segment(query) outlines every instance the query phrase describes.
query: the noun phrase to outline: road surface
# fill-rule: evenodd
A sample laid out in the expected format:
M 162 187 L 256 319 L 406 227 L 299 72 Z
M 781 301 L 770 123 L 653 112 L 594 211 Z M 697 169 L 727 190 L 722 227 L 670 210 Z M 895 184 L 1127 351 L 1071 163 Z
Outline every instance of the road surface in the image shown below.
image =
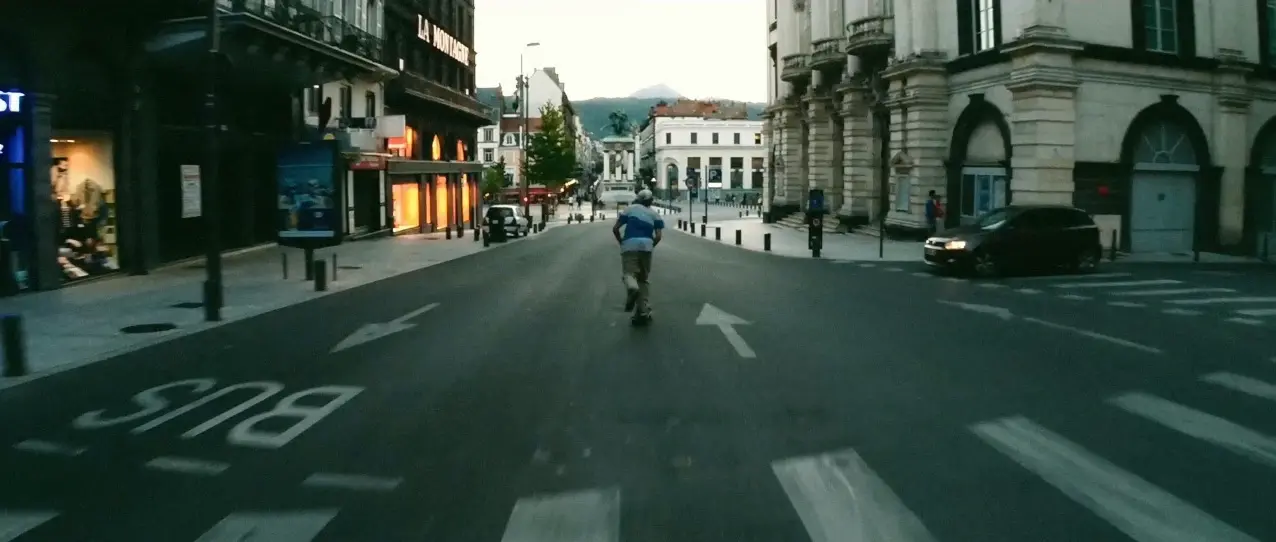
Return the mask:
M 1276 326 L 1236 313 L 1264 302 L 1174 304 L 1168 299 L 1276 296 L 1264 269 L 1113 266 L 1092 277 L 1030 277 L 978 282 L 932 276 L 921 265 L 843 264 L 754 253 L 672 232 L 656 254 L 652 287 L 656 320 L 650 328 L 632 329 L 624 312 L 618 256 L 606 222 L 561 227 L 485 252 L 179 339 L 0 392 L 0 540 L 21 542 L 312 541 L 548 542 L 552 541 L 799 542 L 1275 540 L 1270 504 L 1276 496 Z M 1137 290 L 1217 289 L 1184 294 L 1120 295 Z

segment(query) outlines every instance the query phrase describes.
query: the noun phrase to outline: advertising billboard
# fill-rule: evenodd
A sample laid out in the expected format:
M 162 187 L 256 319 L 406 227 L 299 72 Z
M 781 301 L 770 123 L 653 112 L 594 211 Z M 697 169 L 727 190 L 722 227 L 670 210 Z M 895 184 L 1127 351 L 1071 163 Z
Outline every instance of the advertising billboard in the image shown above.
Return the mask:
M 339 244 L 343 238 L 341 204 L 339 149 L 336 141 L 327 140 L 293 144 L 287 146 L 279 152 L 277 177 L 278 203 L 278 241 L 280 245 L 304 248 L 314 248 Z

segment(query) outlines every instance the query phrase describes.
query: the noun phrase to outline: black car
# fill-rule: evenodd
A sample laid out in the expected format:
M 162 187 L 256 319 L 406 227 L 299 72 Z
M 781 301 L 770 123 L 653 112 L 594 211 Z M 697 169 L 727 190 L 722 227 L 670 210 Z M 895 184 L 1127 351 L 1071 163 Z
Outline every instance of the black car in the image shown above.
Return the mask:
M 1085 211 L 1067 206 L 1031 205 L 1012 205 L 990 211 L 971 224 L 947 230 L 925 240 L 924 259 L 927 264 L 939 268 L 973 272 L 981 276 L 995 276 L 1009 270 L 1065 268 L 1075 272 L 1089 272 L 1096 269 L 1102 253 L 1099 228 Z

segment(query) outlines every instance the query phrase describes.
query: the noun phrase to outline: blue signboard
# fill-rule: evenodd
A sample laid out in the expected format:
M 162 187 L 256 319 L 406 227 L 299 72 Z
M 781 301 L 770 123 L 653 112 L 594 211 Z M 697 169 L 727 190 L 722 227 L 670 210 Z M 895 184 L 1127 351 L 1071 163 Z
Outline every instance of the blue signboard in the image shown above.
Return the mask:
M 0 114 L 11 113 L 21 113 L 23 108 L 23 101 L 24 93 L 16 91 L 0 91 Z
M 808 196 L 808 209 L 812 212 L 819 212 L 825 210 L 825 200 L 824 191 L 821 189 L 810 189 Z
M 288 246 L 315 247 L 339 244 L 342 233 L 342 223 L 340 209 L 340 193 L 337 182 L 338 173 L 338 149 L 335 141 L 320 141 L 290 145 L 279 153 L 277 174 L 278 190 L 279 242 Z

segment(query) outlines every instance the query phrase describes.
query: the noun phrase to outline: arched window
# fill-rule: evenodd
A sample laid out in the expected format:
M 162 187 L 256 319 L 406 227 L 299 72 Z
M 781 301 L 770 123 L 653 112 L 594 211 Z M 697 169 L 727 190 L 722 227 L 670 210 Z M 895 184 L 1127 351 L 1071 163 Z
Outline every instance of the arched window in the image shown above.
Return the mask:
M 1177 124 L 1165 121 L 1158 121 L 1145 129 L 1137 142 L 1133 155 L 1135 164 L 1148 164 L 1190 166 L 1194 167 L 1198 165 L 1195 150 L 1185 131 Z

